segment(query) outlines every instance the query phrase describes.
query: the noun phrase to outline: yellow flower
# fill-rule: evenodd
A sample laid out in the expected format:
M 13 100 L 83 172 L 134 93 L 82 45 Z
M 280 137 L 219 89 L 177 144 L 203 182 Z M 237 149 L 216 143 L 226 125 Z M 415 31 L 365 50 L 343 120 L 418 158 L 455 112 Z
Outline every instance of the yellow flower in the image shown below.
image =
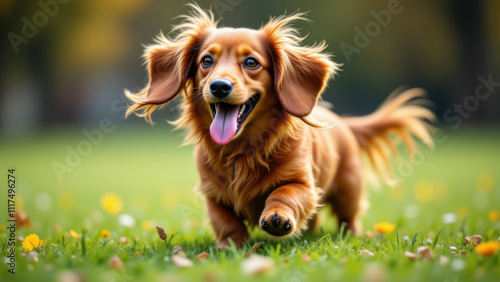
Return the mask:
M 495 210 L 493 212 L 492 210 L 489 214 L 489 220 L 492 221 L 497 221 L 499 218 L 499 212 Z
M 40 238 L 35 234 L 29 234 L 24 240 L 22 244 L 22 246 L 25 250 L 26 251 L 30 251 L 34 250 L 34 249 L 42 246 L 46 241 L 46 239 L 40 241 Z
M 143 221 L 141 224 L 142 229 L 146 230 L 147 231 L 152 230 L 154 227 L 153 223 L 150 221 Z
M 101 233 L 101 235 L 105 238 L 109 238 L 111 234 L 110 231 L 103 229 Z
M 493 189 L 495 185 L 495 177 L 492 172 L 487 171 L 480 174 L 479 174 L 476 180 L 476 188 L 480 191 L 485 192 L 483 193 L 488 193 L 493 190 Z
M 121 199 L 118 195 L 111 193 L 107 193 L 102 196 L 101 201 L 101 205 L 105 211 L 111 214 L 117 214 L 122 210 L 123 204 L 122 200 Z
M 73 230 L 71 229 L 69 232 L 71 236 L 75 239 L 78 239 L 80 236 L 80 234 L 79 234 Z
M 489 241 L 485 243 L 481 243 L 476 246 L 475 247 L 475 251 L 480 254 L 486 257 L 494 255 L 500 248 L 500 243 L 495 241 Z
M 469 211 L 468 207 L 464 206 L 461 206 L 458 210 L 458 216 L 459 214 L 460 218 L 464 218 L 469 215 Z
M 70 193 L 66 192 L 62 192 L 64 193 L 59 194 L 58 199 L 57 197 L 58 204 L 61 210 L 65 211 L 69 211 L 73 208 L 74 204 L 74 196 Z
M 417 182 L 414 187 L 414 195 L 415 197 L 418 201 L 423 203 L 428 202 L 434 199 L 435 198 L 436 190 L 433 184 L 429 181 L 425 180 L 420 180 L 422 181 Z
M 390 233 L 394 230 L 396 225 L 388 222 L 382 222 L 374 224 L 374 228 L 377 232 L 378 233 Z

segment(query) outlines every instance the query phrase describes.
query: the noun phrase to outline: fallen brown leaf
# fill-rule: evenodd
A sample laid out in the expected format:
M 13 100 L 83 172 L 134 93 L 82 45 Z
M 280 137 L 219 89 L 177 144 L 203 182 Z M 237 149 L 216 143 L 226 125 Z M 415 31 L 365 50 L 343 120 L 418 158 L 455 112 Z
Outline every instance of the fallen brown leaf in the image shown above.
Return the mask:
M 173 255 L 172 258 L 173 264 L 177 267 L 191 267 L 193 266 L 193 262 L 189 259 L 183 256 L 177 255 Z
M 483 238 L 479 235 L 475 235 L 471 236 L 465 237 L 465 241 L 466 245 L 472 244 L 474 247 L 479 244 L 481 243 L 482 239 Z
M 161 240 L 166 240 L 167 235 L 166 234 L 163 228 L 162 228 L 158 226 L 156 226 L 157 232 Z
M 252 249 L 255 253 L 261 245 L 263 243 L 259 242 L 257 243 L 255 243 L 252 248 Z
M 301 257 L 302 261 L 306 262 L 310 262 L 311 261 L 311 257 L 307 254 L 303 253 Z
M 17 221 L 16 224 L 17 227 L 30 227 L 30 219 L 26 213 L 22 211 L 17 211 L 14 216 Z
M 412 252 L 406 251 L 404 253 L 405 257 L 406 257 L 411 260 L 416 260 L 420 258 L 420 255 Z
M 112 256 L 109 262 L 109 267 L 114 270 L 119 270 L 123 268 L 124 266 L 123 262 L 122 261 L 118 256 Z
M 209 254 L 207 252 L 203 252 L 199 254 L 195 257 L 199 260 L 204 260 L 209 258 Z
M 430 247 L 426 246 L 422 246 L 417 249 L 417 253 L 421 255 L 422 255 L 422 257 L 430 261 L 434 261 L 435 259 L 433 252 Z
M 175 245 L 172 251 L 172 254 L 174 254 L 178 253 L 183 250 L 181 246 L 176 245 L 176 247 Z
M 360 254 L 365 256 L 368 257 L 373 257 L 374 255 L 373 253 L 367 250 L 360 250 Z

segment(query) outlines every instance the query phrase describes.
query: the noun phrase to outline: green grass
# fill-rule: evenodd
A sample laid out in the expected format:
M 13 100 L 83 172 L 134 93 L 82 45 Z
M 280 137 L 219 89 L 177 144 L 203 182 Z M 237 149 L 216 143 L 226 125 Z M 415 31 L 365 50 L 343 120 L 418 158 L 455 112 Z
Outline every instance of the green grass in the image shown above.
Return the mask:
M 69 271 L 90 281 L 129 280 L 153 281 L 158 280 L 173 281 L 180 280 L 239 281 L 268 279 L 281 281 L 322 280 L 373 280 L 384 278 L 393 281 L 409 280 L 456 281 L 476 280 L 483 281 L 497 281 L 500 277 L 500 254 L 485 258 L 475 253 L 473 248 L 464 244 L 464 236 L 479 234 L 486 240 L 500 240 L 500 222 L 489 222 L 488 215 L 492 210 L 500 210 L 500 168 L 498 158 L 500 154 L 500 133 L 496 130 L 462 129 L 456 132 L 447 130 L 448 139 L 433 151 L 424 153 L 423 161 L 395 188 L 367 189 L 371 206 L 362 219 L 365 230 L 373 230 L 373 223 L 388 221 L 397 224 L 397 231 L 375 238 L 338 236 L 335 221 L 327 209 L 321 211 L 323 223 L 320 230 L 297 238 L 279 241 L 268 239 L 261 230 L 253 229 L 251 242 L 242 250 L 231 248 L 225 251 L 216 251 L 212 232 L 206 221 L 203 198 L 191 192 L 197 181 L 192 146 L 178 147 L 182 140 L 179 132 L 171 132 L 167 126 L 130 128 L 118 125 L 114 132 L 105 135 L 102 143 L 95 147 L 72 172 L 63 175 L 63 181 L 59 181 L 52 167 L 53 161 L 65 163 L 67 145 L 74 148 L 83 137 L 78 130 L 55 130 L 27 138 L 5 138 L 0 140 L 0 157 L 6 180 L 8 167 L 16 167 L 18 209 L 23 209 L 31 217 L 31 227 L 17 229 L 17 237 L 35 233 L 48 242 L 40 249 L 39 263 L 27 262 L 21 243 L 17 243 L 17 267 L 15 275 L 9 274 L 5 263 L 0 264 L 0 280 L 5 281 L 51 281 L 62 278 Z M 263 242 L 257 253 L 272 258 L 274 266 L 270 272 L 255 276 L 244 276 L 240 265 L 255 242 Z M 102 209 L 100 201 L 104 192 L 120 195 L 124 205 L 120 214 L 130 214 L 137 220 L 133 228 L 120 226 L 117 215 L 108 214 Z M 437 258 L 435 262 L 407 260 L 403 251 L 415 250 L 420 246 L 430 246 Z M 195 264 L 192 268 L 176 268 L 172 262 L 172 248 L 178 244 Z M 164 227 L 168 235 L 176 234 L 169 246 L 159 239 L 155 229 L 148 229 L 150 225 Z M 109 260 L 116 254 L 125 264 L 124 270 L 110 270 Z M 469 252 L 466 256 L 451 254 L 449 245 Z M 6 210 L 7 190 L 6 184 L 0 197 L 2 209 Z M 444 223 L 442 219 L 446 213 L 456 214 L 456 222 Z M 85 235 L 77 239 L 63 235 L 72 229 Z M 205 251 L 211 255 L 207 261 L 197 261 L 195 255 Z M 361 249 L 369 250 L 376 255 L 371 258 L 358 254 Z M 104 240 L 101 236 L 102 228 L 111 231 L 110 240 Z M 438 261 L 440 256 L 448 256 L 451 262 L 442 266 Z M 0 223 L 6 225 L 6 211 L 1 210 Z M 2 239 L 2 257 L 7 256 L 6 241 Z M 481 176 L 495 180 L 492 185 L 480 180 Z M 8 230 L 1 228 L 2 238 L 9 238 Z M 301 258 L 304 253 L 313 259 L 308 263 Z M 120 243 L 120 237 L 129 237 L 130 243 Z M 62 227 L 62 232 L 55 232 L 54 223 Z

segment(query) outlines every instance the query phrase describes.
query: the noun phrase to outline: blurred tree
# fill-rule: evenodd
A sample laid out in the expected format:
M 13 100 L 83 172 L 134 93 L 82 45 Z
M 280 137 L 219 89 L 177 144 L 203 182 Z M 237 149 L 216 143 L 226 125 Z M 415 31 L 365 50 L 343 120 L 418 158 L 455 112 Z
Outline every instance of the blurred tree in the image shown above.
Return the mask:
M 478 75 L 487 78 L 489 72 L 486 62 L 486 58 L 488 51 L 486 46 L 485 27 L 485 0 L 476 0 L 474 1 L 449 1 L 450 6 L 451 18 L 453 19 L 457 34 L 459 56 L 458 59 L 459 66 L 455 88 L 456 97 L 455 101 L 459 103 L 463 103 L 464 99 L 469 96 L 475 94 L 476 88 L 480 82 L 478 80 Z M 497 107 L 490 107 L 491 103 L 481 103 L 480 109 L 471 114 L 470 120 L 485 121 L 499 116 Z

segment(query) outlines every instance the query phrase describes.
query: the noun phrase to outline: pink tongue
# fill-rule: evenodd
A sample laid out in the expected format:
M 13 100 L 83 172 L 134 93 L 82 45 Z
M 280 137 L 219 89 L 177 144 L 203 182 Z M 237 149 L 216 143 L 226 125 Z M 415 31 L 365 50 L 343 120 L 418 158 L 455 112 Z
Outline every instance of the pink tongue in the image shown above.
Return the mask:
M 210 127 L 210 133 L 213 139 L 217 144 L 224 145 L 229 143 L 234 136 L 236 132 L 237 128 L 237 121 L 239 109 L 240 107 L 236 105 L 232 105 L 219 103 L 217 106 L 216 115 Z

